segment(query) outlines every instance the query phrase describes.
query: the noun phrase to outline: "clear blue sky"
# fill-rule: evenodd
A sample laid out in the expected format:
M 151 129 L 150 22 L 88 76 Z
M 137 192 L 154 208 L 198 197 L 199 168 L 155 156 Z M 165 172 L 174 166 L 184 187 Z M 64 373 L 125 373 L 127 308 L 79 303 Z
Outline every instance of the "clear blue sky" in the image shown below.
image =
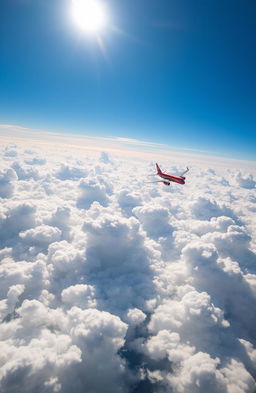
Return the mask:
M 239 158 L 256 159 L 256 1 L 251 0 L 105 0 L 113 24 L 126 34 L 121 34 L 109 28 L 101 34 L 108 57 L 102 54 L 95 38 L 86 36 L 74 26 L 68 12 L 71 0 L 0 0 L 0 122 L 52 130 L 82 132 L 96 135 L 129 137 L 192 148 L 203 149 Z

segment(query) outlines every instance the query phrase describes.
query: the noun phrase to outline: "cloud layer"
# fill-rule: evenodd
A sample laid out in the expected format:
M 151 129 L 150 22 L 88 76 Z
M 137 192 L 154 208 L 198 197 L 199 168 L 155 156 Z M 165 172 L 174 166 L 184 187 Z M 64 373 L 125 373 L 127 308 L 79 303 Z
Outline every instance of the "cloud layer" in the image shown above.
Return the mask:
M 61 149 L 35 143 L 29 148 L 23 144 L 7 144 L 2 147 L 2 159 L 0 169 L 0 280 L 1 349 L 0 354 L 0 391 L 12 393 L 18 390 L 27 393 L 77 392 L 110 393 L 164 392 L 185 393 L 254 393 L 256 372 L 256 278 L 255 179 L 252 173 L 244 173 L 236 169 L 221 170 L 193 165 L 184 186 L 143 183 L 154 170 L 154 163 L 111 155 L 104 151 L 100 154 L 67 148 Z M 171 171 L 183 170 L 178 162 L 172 162 Z

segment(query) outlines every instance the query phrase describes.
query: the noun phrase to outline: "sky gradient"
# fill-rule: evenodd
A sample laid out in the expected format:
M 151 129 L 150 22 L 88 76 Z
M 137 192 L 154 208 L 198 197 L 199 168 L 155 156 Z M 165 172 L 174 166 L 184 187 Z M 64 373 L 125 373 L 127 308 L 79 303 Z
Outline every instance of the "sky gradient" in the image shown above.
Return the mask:
M 73 25 L 70 14 L 70 0 L 22 0 L 9 0 L 0 3 L 1 22 L 0 27 L 0 122 L 56 131 L 68 131 L 90 135 L 134 138 L 187 148 L 202 149 L 230 157 L 253 160 L 256 140 L 255 128 L 256 80 L 255 76 L 256 62 L 255 26 L 256 6 L 254 1 L 211 1 L 167 0 L 155 1 L 151 0 L 105 1 L 108 10 L 110 23 L 101 36 L 105 50 L 101 49 L 96 38 L 86 36 Z

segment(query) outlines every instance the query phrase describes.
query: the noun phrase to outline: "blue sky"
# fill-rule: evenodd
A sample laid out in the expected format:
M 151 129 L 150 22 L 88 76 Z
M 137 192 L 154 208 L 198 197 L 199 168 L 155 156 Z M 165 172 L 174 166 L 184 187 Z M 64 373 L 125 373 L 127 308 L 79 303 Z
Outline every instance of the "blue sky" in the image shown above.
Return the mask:
M 87 36 L 73 25 L 69 11 L 71 0 L 9 0 L 0 2 L 1 21 L 0 26 L 0 122 L 52 130 L 107 136 L 116 136 L 141 139 L 183 147 L 207 150 L 230 157 L 255 159 L 256 132 L 256 75 L 256 27 L 255 23 L 256 11 L 256 1 L 164 0 L 105 0 L 111 25 L 102 32 L 101 37 L 105 47 L 105 56 L 101 51 L 95 37 Z

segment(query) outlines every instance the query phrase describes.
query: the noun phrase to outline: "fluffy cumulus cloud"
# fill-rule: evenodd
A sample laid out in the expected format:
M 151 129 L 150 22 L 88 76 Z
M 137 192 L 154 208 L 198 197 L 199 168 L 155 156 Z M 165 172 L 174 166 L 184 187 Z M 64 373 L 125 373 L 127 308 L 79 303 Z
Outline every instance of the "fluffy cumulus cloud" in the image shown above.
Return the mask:
M 18 179 L 17 178 L 17 175 L 15 171 L 11 168 L 8 169 L 0 172 L 0 197 L 3 198 L 9 198 L 13 195 L 14 189 L 14 180 Z
M 42 145 L 34 140 L 29 147 L 24 142 L 8 143 L 2 147 L 2 159 L 0 169 L 0 317 L 0 392 L 10 393 L 20 391 L 27 393 L 90 393 L 132 393 L 143 392 L 168 393 L 254 393 L 256 373 L 256 242 L 255 215 L 256 209 L 255 176 L 247 170 L 216 168 L 191 163 L 191 171 L 184 186 L 144 182 L 153 169 L 155 163 L 103 152 L 94 152 L 66 146 L 61 148 Z M 182 168 L 178 162 L 172 162 L 171 170 L 178 171 Z
M 89 208 L 94 201 L 98 201 L 102 206 L 107 206 L 109 201 L 105 184 L 98 180 L 93 178 L 88 180 L 86 179 L 81 180 L 79 184 L 80 192 L 79 199 L 78 197 L 77 203 L 77 207 L 82 209 L 86 209 Z
M 237 181 L 238 186 L 249 189 L 255 189 L 256 183 L 252 175 L 253 174 L 248 174 L 243 176 L 241 173 L 242 172 L 238 172 L 235 177 L 236 183 Z

